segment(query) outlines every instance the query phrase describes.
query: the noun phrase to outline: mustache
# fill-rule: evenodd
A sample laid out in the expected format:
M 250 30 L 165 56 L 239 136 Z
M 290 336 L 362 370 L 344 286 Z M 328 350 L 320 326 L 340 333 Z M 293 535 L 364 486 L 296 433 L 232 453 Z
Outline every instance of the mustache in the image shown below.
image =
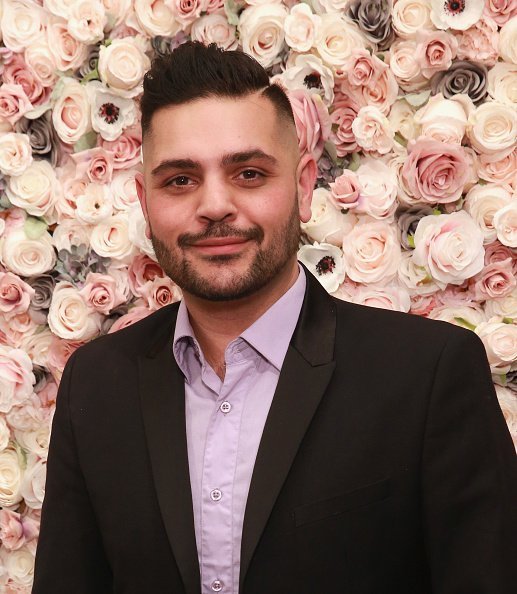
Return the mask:
M 180 247 L 187 247 L 201 241 L 213 238 L 230 237 L 236 237 L 256 241 L 258 244 L 262 242 L 264 235 L 262 228 L 258 227 L 251 227 L 247 229 L 240 229 L 227 223 L 212 223 L 202 232 L 197 234 L 185 233 L 178 236 L 177 242 Z

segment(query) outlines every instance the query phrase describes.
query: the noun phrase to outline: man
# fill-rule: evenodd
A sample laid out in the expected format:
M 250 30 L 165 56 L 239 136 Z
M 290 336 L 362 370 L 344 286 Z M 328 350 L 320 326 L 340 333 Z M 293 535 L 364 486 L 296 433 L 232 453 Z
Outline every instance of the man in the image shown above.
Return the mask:
M 509 594 L 514 591 L 516 472 L 514 451 L 496 400 L 482 344 L 473 333 L 442 323 L 333 300 L 296 261 L 300 220 L 308 221 L 316 168 L 311 156 L 299 157 L 293 115 L 283 91 L 270 84 L 262 68 L 245 54 L 185 43 L 170 56 L 156 61 L 146 78 L 142 106 L 144 173 L 137 181 L 138 192 L 157 257 L 167 273 L 183 288 L 183 302 L 163 309 L 131 327 L 88 344 L 73 355 L 63 375 L 53 429 L 33 594 L 207 594 L 213 592 L 239 594 Z

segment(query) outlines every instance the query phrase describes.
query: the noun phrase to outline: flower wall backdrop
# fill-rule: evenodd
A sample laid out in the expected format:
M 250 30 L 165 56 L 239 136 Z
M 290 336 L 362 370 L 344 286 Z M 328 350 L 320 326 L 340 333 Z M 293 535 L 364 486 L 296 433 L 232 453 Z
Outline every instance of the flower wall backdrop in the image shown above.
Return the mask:
M 140 166 L 141 136 L 137 103 L 144 75 L 154 54 L 166 53 L 189 38 L 249 52 L 290 92 L 302 151 L 312 151 L 320 166 L 311 222 L 303 225 L 304 243 L 299 255 L 330 293 L 353 302 L 403 311 L 462 325 L 477 333 L 485 344 L 501 406 L 517 444 L 517 0 L 309 0 L 305 2 L 248 0 L 2 0 L 0 7 L 0 469 L 0 591 L 8 593 L 29 593 L 44 487 L 49 432 L 59 381 L 67 358 L 77 347 L 101 334 L 117 330 L 180 298 L 180 290 L 164 275 L 143 232 L 144 223 L 135 192 L 134 175 Z

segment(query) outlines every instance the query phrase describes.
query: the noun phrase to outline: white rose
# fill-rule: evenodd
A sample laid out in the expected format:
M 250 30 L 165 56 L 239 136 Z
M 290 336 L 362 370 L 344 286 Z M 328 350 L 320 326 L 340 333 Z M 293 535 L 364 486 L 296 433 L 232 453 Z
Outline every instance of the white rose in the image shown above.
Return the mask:
M 108 19 L 108 24 L 106 30 L 110 31 L 125 21 L 132 10 L 134 10 L 133 0 L 102 0 Z M 158 2 L 154 3 L 158 5 Z
M 46 466 L 47 460 L 35 457 L 37 456 L 31 455 L 28 457 L 27 466 L 21 484 L 20 490 L 27 506 L 33 509 L 41 509 L 45 491 Z
M 85 134 L 91 129 L 90 118 L 90 107 L 86 90 L 77 80 L 69 78 L 64 78 L 61 83 L 63 85 L 58 89 L 59 95 L 52 111 L 52 121 L 55 129 L 61 140 L 67 144 L 74 144 Z
M 115 171 L 110 186 L 110 193 L 113 199 L 113 205 L 115 209 L 122 211 L 128 211 L 134 207 L 140 205 L 136 191 L 135 176 L 135 170 L 122 169 L 124 170 Z
M 12 204 L 24 209 L 29 214 L 36 216 L 44 216 L 51 213 L 57 201 L 60 189 L 60 185 L 54 170 L 48 161 L 44 160 L 38 160 L 33 162 L 21 175 L 10 177 L 6 190 L 6 194 Z
M 1 243 L 1 251 L 0 260 L 5 267 L 17 274 L 25 277 L 43 274 L 53 268 L 56 260 L 56 257 L 50 234 L 46 232 L 36 239 L 29 239 L 22 228 L 12 230 L 6 235 L 2 236 Z
M 128 222 L 128 238 L 130 243 L 135 246 L 141 251 L 154 259 L 156 259 L 151 240 L 145 235 L 146 222 L 139 204 L 136 204 L 127 210 Z
M 71 7 L 68 19 L 68 29 L 71 35 L 80 42 L 87 44 L 94 44 L 104 39 L 104 29 L 107 24 L 107 18 L 103 3 L 99 0 L 76 0 Z
M 485 304 L 485 311 L 487 318 L 498 317 L 512 319 L 517 319 L 517 289 L 514 289 L 510 294 L 500 298 L 487 300 Z
M 319 57 L 311 54 L 297 54 L 293 52 L 289 56 L 285 71 L 281 74 L 274 76 L 273 81 L 279 79 L 283 87 L 290 91 L 306 88 L 309 92 L 319 94 L 326 106 L 332 105 L 334 98 L 334 77 L 332 71 L 325 65 Z
M 517 137 L 517 114 L 514 109 L 508 105 L 494 101 L 484 103 L 477 107 L 471 114 L 468 120 L 467 134 L 474 149 L 481 153 L 493 153 L 502 151 L 515 145 L 515 141 Z
M 6 550 L 2 552 L 2 559 L 7 578 L 11 581 L 13 587 L 16 587 L 16 591 L 9 587 L 11 591 L 23 593 L 28 591 L 32 586 L 34 575 L 35 549 L 30 542 L 28 545 L 16 550 Z
M 427 104 L 416 112 L 415 117 L 416 123 L 420 125 L 422 135 L 429 137 L 442 142 L 461 144 L 463 138 L 465 134 L 469 114 L 474 110 L 474 105 L 469 97 L 463 94 L 456 95 L 449 99 L 445 99 L 441 93 L 430 98 Z
M 341 247 L 346 224 L 349 224 L 349 219 L 338 210 L 332 203 L 329 190 L 322 188 L 314 189 L 311 206 L 311 219 L 307 222 L 301 224 L 302 230 L 308 234 L 314 241 L 330 243 Z
M 320 15 L 328 13 L 343 13 L 348 6 L 351 0 L 311 0 L 311 3 L 316 13 Z
M 65 219 L 54 229 L 53 239 L 55 247 L 58 252 L 62 250 L 71 251 L 72 246 L 84 245 L 89 248 L 90 242 L 91 227 L 86 226 L 75 219 Z
M 487 88 L 489 95 L 496 101 L 513 107 L 517 107 L 517 64 L 505 62 L 497 62 L 494 67 L 489 70 L 487 78 L 488 83 Z
M 46 38 L 43 37 L 38 40 L 31 43 L 25 50 L 24 58 L 27 65 L 35 76 L 41 83 L 44 87 L 50 87 L 54 85 L 58 78 L 56 73 L 57 65 L 54 57 L 47 42 Z
M 297 52 L 306 52 L 311 49 L 319 32 L 319 28 L 321 23 L 321 17 L 313 14 L 310 7 L 306 4 L 297 4 L 292 7 L 285 21 L 284 27 L 285 31 L 285 39 L 288 45 Z
M 464 206 L 465 210 L 471 215 L 483 234 L 485 244 L 489 244 L 496 240 L 497 236 L 497 232 L 494 226 L 494 214 L 512 202 L 512 198 L 509 191 L 503 186 L 494 184 L 474 185 L 466 195 Z
M 13 447 L 8 447 L 0 453 L 0 506 L 10 507 L 20 502 L 22 498 L 20 491 L 21 482 L 23 474 L 23 460 L 17 449 Z
M 93 229 L 90 239 L 90 243 L 93 250 L 100 256 L 114 258 L 121 260 L 125 260 L 130 257 L 133 251 L 133 246 L 129 238 L 128 221 L 128 216 L 124 213 L 120 213 L 110 217 L 96 225 Z
M 409 289 L 410 295 L 415 295 L 426 296 L 436 293 L 441 287 L 433 280 L 424 266 L 417 265 L 412 257 L 412 252 L 403 252 L 398 271 L 398 279 Z
M 400 87 L 407 92 L 413 92 L 421 89 L 428 85 L 429 81 L 423 76 L 421 66 L 417 54 L 417 44 L 413 39 L 395 41 L 391 46 L 387 56 L 390 68 Z
M 352 302 L 361 305 L 403 312 L 409 312 L 411 304 L 410 296 L 406 288 L 395 284 L 383 285 L 385 286 L 365 285 L 358 285 L 352 296 Z
M 470 329 L 476 328 L 481 324 L 486 322 L 486 317 L 479 305 L 474 305 L 470 306 L 466 305 L 458 305 L 456 306 L 442 306 L 434 308 L 430 313 L 428 317 L 432 319 L 444 321 L 459 326 Z
M 99 57 L 98 70 L 102 81 L 109 86 L 112 91 L 124 97 L 133 97 L 141 93 L 144 74 L 151 66 L 150 60 L 145 53 L 146 47 L 146 40 L 141 37 L 126 37 L 120 39 L 116 39 L 107 47 L 101 45 Z
M 53 16 L 47 27 L 47 41 L 58 70 L 64 72 L 77 69 L 84 63 L 88 55 L 88 46 L 80 42 L 72 36 L 68 30 L 66 21 Z
M 32 149 L 27 135 L 13 132 L 9 132 L 4 134 L 0 134 L 0 172 L 6 175 L 21 175 L 29 166 L 33 162 Z
M 14 52 L 21 52 L 39 37 L 41 36 L 44 30 L 45 22 L 45 13 L 41 7 L 35 2 L 20 0 L 3 0 L 3 11 L 1 14 L 0 26 L 4 45 Z
M 0 452 L 6 449 L 9 443 L 10 437 L 10 430 L 3 415 L 0 415 Z
M 287 8 L 281 4 L 265 4 L 246 8 L 241 14 L 238 27 L 243 51 L 251 55 L 265 68 L 272 65 L 282 49 L 284 44 L 284 24 L 287 14 Z
M 61 281 L 57 283 L 53 293 L 48 315 L 48 324 L 52 332 L 59 337 L 67 340 L 84 341 L 89 340 L 99 333 L 102 315 L 95 313 L 90 313 L 88 306 L 77 289 L 70 283 L 65 281 Z
M 53 339 L 52 333 L 46 328 L 45 328 L 35 333 L 24 336 L 21 341 L 20 347 L 30 358 L 33 364 L 42 367 L 46 367 L 48 351 Z
M 41 458 L 45 458 L 47 456 L 50 438 L 50 423 L 44 423 L 37 428 L 39 429 L 25 431 L 15 430 L 15 436 L 19 445 L 27 451 Z
M 44 0 L 44 5 L 46 9 L 56 16 L 67 19 L 70 13 L 71 8 L 76 0 Z
M 502 244 L 512 248 L 517 248 L 517 204 L 514 197 L 511 203 L 505 206 L 496 212 L 493 218 L 493 225 L 496 231 L 497 237 Z
M 368 284 L 373 283 L 387 282 L 395 276 L 400 262 L 401 254 L 400 243 L 395 229 L 385 221 L 372 221 L 367 219 L 358 223 L 344 239 L 343 248 L 346 274 L 356 282 Z
M 486 350 L 488 359 L 492 373 L 500 375 L 508 373 L 509 371 L 517 369 L 517 326 L 512 324 L 507 324 L 500 322 L 491 320 L 481 324 L 476 327 L 475 331 L 482 340 Z
M 175 20 L 173 10 L 162 0 L 134 0 L 134 10 L 138 22 L 146 33 L 150 36 L 173 36 L 179 31 L 180 27 L 179 23 Z
M 433 279 L 439 283 L 459 285 L 482 270 L 484 262 L 483 234 L 470 216 L 464 211 L 460 211 L 449 214 L 424 216 L 419 222 L 414 237 L 415 247 L 413 257 L 417 265 L 426 267 Z
M 192 26 L 190 34 L 192 40 L 201 42 L 205 44 L 215 43 L 219 47 L 225 50 L 233 50 L 237 48 L 238 44 L 236 37 L 236 27 L 228 23 L 226 16 L 222 14 L 212 13 L 203 16 L 195 20 Z
M 335 292 L 344 280 L 345 276 L 343 257 L 342 251 L 337 247 L 331 244 L 325 243 L 320 244 L 316 242 L 312 245 L 305 245 L 300 248 L 298 252 L 298 258 L 319 281 L 329 293 Z
M 7 413 L 15 406 L 21 405 L 33 393 L 33 386 L 36 380 L 34 375 L 32 362 L 27 354 L 20 349 L 13 349 L 0 344 L 0 413 Z
M 388 117 L 390 125 L 394 132 L 398 132 L 401 136 L 407 140 L 415 139 L 420 135 L 420 128 L 418 124 L 415 120 L 415 110 L 405 99 L 398 99 L 392 106 Z
M 393 219 L 397 205 L 397 179 L 392 169 L 381 161 L 377 159 L 366 157 L 362 161 L 360 166 L 357 171 L 357 176 L 361 190 L 357 212 L 362 212 L 380 220 L 384 219 L 391 220 Z
M 499 53 L 503 60 L 517 64 L 517 18 L 515 17 L 508 20 L 503 26 L 500 31 L 499 40 Z
M 96 224 L 109 218 L 113 212 L 113 206 L 111 197 L 107 186 L 103 184 L 93 183 L 89 183 L 85 189 L 83 194 L 78 196 L 76 202 L 76 216 L 78 220 L 87 224 Z
M 385 154 L 391 151 L 394 145 L 394 131 L 391 129 L 389 120 L 378 108 L 372 105 L 361 107 L 356 117 L 352 123 L 352 129 L 358 145 L 366 151 L 375 151 L 381 154 Z
M 353 49 L 366 47 L 365 41 L 355 24 L 347 20 L 340 15 L 336 14 L 327 14 L 322 16 L 320 31 L 315 43 L 315 47 L 324 62 L 329 66 L 335 70 L 342 67 L 345 62 L 351 55 Z
M 429 30 L 433 28 L 430 17 L 431 7 L 429 0 L 397 0 L 392 9 L 392 23 L 395 30 L 399 36 L 404 39 L 416 37 L 419 31 L 424 30 Z

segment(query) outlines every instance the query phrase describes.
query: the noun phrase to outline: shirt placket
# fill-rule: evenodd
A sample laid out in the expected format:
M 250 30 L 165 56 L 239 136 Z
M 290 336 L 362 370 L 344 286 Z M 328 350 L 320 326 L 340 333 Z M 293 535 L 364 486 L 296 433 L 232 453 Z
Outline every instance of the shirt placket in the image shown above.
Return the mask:
M 203 594 L 210 594 L 214 592 L 233 593 L 234 572 L 233 487 L 237 458 L 241 420 L 246 394 L 246 385 L 249 385 L 249 375 L 254 367 L 252 362 L 244 359 L 238 344 L 231 344 L 226 351 L 226 370 L 225 377 L 216 400 L 216 406 L 208 427 L 203 464 L 202 481 L 201 536 L 201 574 Z M 209 382 L 213 385 L 213 376 Z

